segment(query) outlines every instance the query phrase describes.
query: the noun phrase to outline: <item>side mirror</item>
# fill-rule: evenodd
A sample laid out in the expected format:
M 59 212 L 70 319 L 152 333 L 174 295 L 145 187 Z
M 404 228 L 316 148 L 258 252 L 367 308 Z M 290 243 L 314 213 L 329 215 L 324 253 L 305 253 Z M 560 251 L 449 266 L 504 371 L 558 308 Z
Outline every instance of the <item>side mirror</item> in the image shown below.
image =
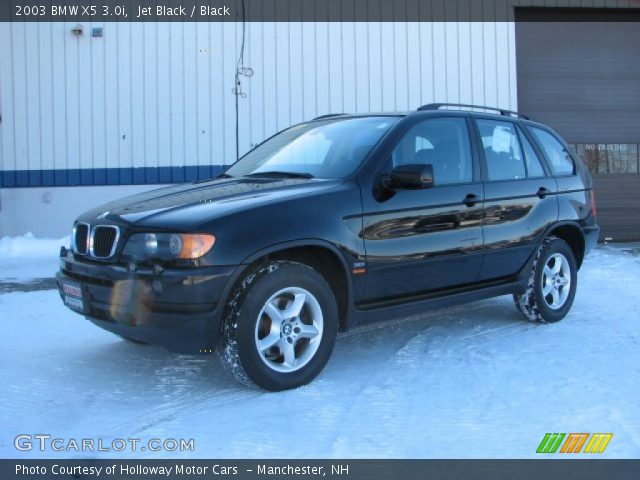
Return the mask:
M 390 178 L 390 188 L 411 189 L 422 189 L 432 187 L 434 182 L 433 173 L 433 166 L 429 164 L 408 164 L 404 165 L 399 165 L 392 170 Z

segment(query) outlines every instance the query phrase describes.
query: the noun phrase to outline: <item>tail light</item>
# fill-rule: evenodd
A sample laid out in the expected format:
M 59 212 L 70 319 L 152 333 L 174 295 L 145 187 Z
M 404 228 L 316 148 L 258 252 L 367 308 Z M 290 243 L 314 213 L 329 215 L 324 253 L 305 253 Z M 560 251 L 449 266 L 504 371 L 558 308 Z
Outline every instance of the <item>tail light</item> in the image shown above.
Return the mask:
M 591 215 L 595 217 L 597 214 L 596 202 L 595 198 L 594 189 L 590 190 L 591 210 Z

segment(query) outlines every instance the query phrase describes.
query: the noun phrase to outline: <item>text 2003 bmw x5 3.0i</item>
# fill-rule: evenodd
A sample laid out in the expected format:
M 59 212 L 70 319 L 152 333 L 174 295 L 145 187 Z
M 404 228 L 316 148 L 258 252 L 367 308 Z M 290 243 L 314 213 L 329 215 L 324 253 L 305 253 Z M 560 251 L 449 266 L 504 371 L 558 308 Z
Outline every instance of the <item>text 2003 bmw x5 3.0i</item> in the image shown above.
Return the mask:
M 178 352 L 210 352 L 216 348 L 224 365 L 238 380 L 270 390 L 282 390 L 308 383 L 322 370 L 332 352 L 338 330 L 352 325 L 505 294 L 513 294 L 517 310 L 530 321 L 555 322 L 566 316 L 575 296 L 579 266 L 598 238 L 591 178 L 585 166 L 553 130 L 513 112 L 460 105 L 430 104 L 406 114 L 328 115 L 286 129 L 254 148 L 216 179 L 168 187 L 119 200 L 82 214 L 74 224 L 71 250 L 62 249 L 57 279 L 63 302 L 101 327 L 133 341 L 156 343 Z

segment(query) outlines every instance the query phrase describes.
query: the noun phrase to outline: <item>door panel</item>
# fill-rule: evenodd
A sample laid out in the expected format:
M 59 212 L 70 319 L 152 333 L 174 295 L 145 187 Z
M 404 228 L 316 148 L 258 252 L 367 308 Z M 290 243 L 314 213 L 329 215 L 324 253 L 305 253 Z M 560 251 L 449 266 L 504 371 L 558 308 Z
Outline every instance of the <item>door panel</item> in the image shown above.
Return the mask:
M 482 186 L 478 184 L 436 187 L 432 189 L 399 191 L 384 204 L 384 209 L 364 215 L 363 232 L 367 254 L 367 282 L 365 290 L 365 300 L 370 300 L 414 294 L 472 282 L 476 279 L 482 260 L 482 202 L 469 207 L 463 201 L 469 193 L 482 198 Z
M 385 204 L 385 211 L 365 215 L 363 231 L 367 253 L 367 285 L 364 292 L 366 300 L 414 294 L 472 282 L 476 279 L 482 260 L 482 203 L 469 207 L 462 200 L 470 193 L 482 197 L 482 185 L 475 185 L 442 187 L 425 190 L 408 190 L 398 192 L 396 196 Z
M 529 139 L 513 120 L 486 118 L 476 118 L 475 124 L 482 153 L 484 170 L 485 214 L 483 229 L 485 254 L 478 278 L 482 281 L 512 276 L 522 268 L 537 245 L 541 235 L 551 223 L 557 220 L 558 212 L 556 180 L 549 176 L 540 160 L 541 156 Z
M 540 237 L 547 227 L 557 220 L 558 210 L 555 178 L 540 178 L 502 182 L 489 182 L 485 184 L 485 217 L 483 229 L 486 254 L 480 271 L 479 280 L 485 280 L 509 276 L 514 274 L 521 268 L 532 253 Z M 549 193 L 541 199 L 537 194 L 541 188 L 545 188 Z
M 367 258 L 367 277 L 363 301 L 368 301 L 413 295 L 473 282 L 476 278 L 482 262 L 482 245 L 483 187 L 478 174 L 477 157 L 473 155 L 468 116 L 454 115 L 443 115 L 438 117 L 414 118 L 410 128 L 383 155 L 388 159 L 370 181 L 363 197 L 364 214 L 362 235 L 364 239 Z M 404 189 L 397 185 L 391 188 L 380 187 L 381 176 L 390 173 L 397 165 L 432 165 L 434 187 L 421 189 Z M 471 196 L 475 197 L 475 202 L 467 200 Z

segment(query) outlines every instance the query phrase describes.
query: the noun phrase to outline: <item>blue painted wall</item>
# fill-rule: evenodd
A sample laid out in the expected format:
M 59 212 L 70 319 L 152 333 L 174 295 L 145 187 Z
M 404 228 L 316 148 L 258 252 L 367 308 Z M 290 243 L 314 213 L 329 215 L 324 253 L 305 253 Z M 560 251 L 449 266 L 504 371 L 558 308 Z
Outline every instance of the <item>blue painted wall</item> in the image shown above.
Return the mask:
M 212 166 L 160 167 L 126 168 L 79 169 L 41 170 L 18 170 L 0 171 L 0 188 L 11 188 L 49 186 L 81 186 L 118 185 L 143 185 L 177 183 L 187 182 L 212 178 L 222 173 L 224 167 L 217 165 Z

